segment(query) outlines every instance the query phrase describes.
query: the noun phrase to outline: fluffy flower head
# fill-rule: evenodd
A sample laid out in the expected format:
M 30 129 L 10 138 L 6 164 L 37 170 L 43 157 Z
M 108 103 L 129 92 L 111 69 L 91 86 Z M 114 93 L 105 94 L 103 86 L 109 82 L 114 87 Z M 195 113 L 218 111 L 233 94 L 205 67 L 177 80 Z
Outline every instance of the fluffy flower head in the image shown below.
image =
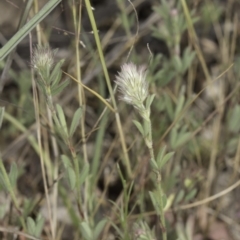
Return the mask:
M 120 99 L 124 101 L 129 104 L 133 105 L 139 112 L 143 117 L 145 117 L 146 111 L 144 104 L 143 104 L 148 95 L 148 83 L 146 79 L 146 68 L 143 66 L 137 67 L 135 64 L 131 63 L 127 63 L 122 66 L 120 71 L 116 77 L 116 81 L 115 81 L 119 88 L 119 92 L 121 93 Z
M 116 81 L 115 81 L 119 88 L 121 95 L 120 99 L 132 105 L 137 108 L 142 105 L 142 104 L 147 97 L 148 95 L 148 83 L 146 80 L 146 70 L 144 66 L 140 66 L 138 69 L 135 64 L 131 63 L 127 63 L 122 66 L 120 71 L 116 77 Z
M 32 57 L 32 67 L 41 75 L 45 75 L 42 73 L 49 73 L 49 72 L 52 68 L 54 64 L 54 52 L 48 47 L 44 47 L 38 46 L 34 49 Z
M 50 48 L 48 47 L 39 47 L 39 46 L 35 48 L 33 53 L 32 62 L 33 67 L 37 69 L 40 68 L 47 66 L 53 67 L 52 66 L 54 63 L 54 55 Z

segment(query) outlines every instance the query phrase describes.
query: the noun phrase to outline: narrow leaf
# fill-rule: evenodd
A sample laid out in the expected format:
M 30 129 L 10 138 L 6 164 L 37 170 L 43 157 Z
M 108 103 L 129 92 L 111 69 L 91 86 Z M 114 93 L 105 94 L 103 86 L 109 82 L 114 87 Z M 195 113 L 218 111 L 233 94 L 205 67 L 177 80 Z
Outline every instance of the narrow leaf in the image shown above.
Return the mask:
M 187 195 L 184 200 L 186 201 L 190 201 L 191 200 L 195 197 L 197 193 L 197 189 L 195 188 L 191 190 Z
M 45 219 L 44 221 L 44 219 L 40 214 L 37 218 L 35 230 L 35 236 L 38 237 L 40 236 L 43 229 Z
M 50 82 L 52 87 L 58 84 L 61 78 L 62 73 L 61 68 L 62 64 L 64 63 L 64 59 L 63 59 L 57 63 L 52 71 L 50 78 Z
M 133 122 L 138 129 L 142 135 L 143 137 L 144 135 L 144 130 L 140 122 L 139 122 L 135 120 L 133 120 Z
M 93 240 L 92 232 L 89 226 L 86 222 L 82 222 L 80 225 L 80 229 L 84 239 L 89 240 Z
M 2 174 L 2 172 L 0 172 L 0 187 L 6 191 L 8 190 L 7 185 Z
M 177 148 L 184 144 L 185 143 L 190 139 L 191 135 L 191 133 L 189 132 L 186 133 L 180 136 L 176 143 L 175 144 L 175 148 Z
M 165 194 L 162 195 L 163 208 L 165 208 L 165 207 L 167 203 L 167 198 Z
M 9 179 L 11 184 L 13 188 L 15 188 L 17 179 L 18 177 L 18 168 L 15 162 L 13 162 L 11 166 L 10 172 L 9 175 Z
M 85 164 L 81 172 L 79 182 L 80 180 L 80 185 L 82 185 L 85 181 L 89 173 L 90 166 L 88 165 L 90 164 Z
M 157 202 L 156 196 L 154 192 L 149 191 L 149 194 L 155 210 L 159 215 L 160 213 L 160 211 L 157 203 L 158 201 Z
M 112 226 L 115 230 L 119 236 L 119 239 L 124 239 L 123 232 L 112 220 L 111 224 Z
M 178 127 L 174 126 L 170 133 L 170 144 L 173 149 L 175 149 L 177 140 L 178 135 L 177 137 L 178 132 L 177 134 L 177 128 Z
M 68 85 L 70 81 L 68 80 L 66 80 L 60 84 L 55 86 L 51 88 L 51 92 L 53 96 L 54 96 L 62 92 L 64 88 Z
M 175 204 L 177 204 L 181 202 L 183 200 L 185 192 L 182 188 L 179 193 L 177 195 L 175 200 Z
M 103 229 L 107 221 L 108 220 L 104 219 L 99 222 L 94 230 L 93 237 L 94 240 L 96 240 L 100 237 L 99 236 Z
M 181 73 L 182 68 L 182 64 L 181 60 L 179 56 L 176 55 L 174 56 L 172 62 L 173 60 L 173 64 L 175 68 L 175 70 L 179 73 Z
M 72 167 L 72 164 L 68 156 L 64 155 L 61 155 L 61 158 L 63 162 L 63 164 L 66 170 L 68 167 Z
M 150 94 L 152 95 L 148 96 L 146 103 L 146 108 L 149 109 L 154 99 L 155 95 L 156 94 Z
M 162 160 L 165 154 L 166 150 L 166 146 L 165 146 L 161 148 L 158 153 L 157 158 L 157 160 L 158 166 L 159 164 Z
M 160 162 L 159 167 L 161 170 L 162 168 L 171 158 L 174 154 L 174 152 L 169 152 L 171 153 L 168 153 L 164 156 Z
M 67 136 L 68 136 L 68 132 L 67 127 L 65 116 L 62 108 L 58 103 L 56 106 L 56 107 L 58 115 L 58 116 L 62 129 Z M 58 130 L 60 130 L 59 128 Z
M 30 234 L 34 236 L 35 236 L 35 234 L 36 226 L 34 221 L 31 217 L 27 217 L 27 227 L 29 234 Z
M 3 119 L 5 108 L 6 107 L 0 107 L 0 130 L 1 128 Z
M 156 161 L 155 160 L 151 158 L 150 161 L 151 167 L 156 170 L 158 170 L 158 166 Z
M 70 128 L 69 136 L 72 137 L 74 133 L 75 132 L 77 127 L 79 124 L 80 120 L 82 116 L 82 108 L 78 108 L 76 112 L 74 114 Z
M 4 59 L 17 45 L 30 31 L 48 15 L 61 1 L 62 0 L 49 0 L 42 9 L 31 19 L 13 36 L 0 50 L 0 61 Z
M 185 98 L 183 94 L 182 96 L 181 94 L 180 99 L 178 99 L 178 102 L 175 113 L 175 120 L 177 118 L 181 111 L 182 111 L 185 100 Z
M 72 190 L 74 190 L 76 185 L 76 176 L 74 171 L 73 168 L 69 167 L 67 170 L 68 178 L 71 189 Z

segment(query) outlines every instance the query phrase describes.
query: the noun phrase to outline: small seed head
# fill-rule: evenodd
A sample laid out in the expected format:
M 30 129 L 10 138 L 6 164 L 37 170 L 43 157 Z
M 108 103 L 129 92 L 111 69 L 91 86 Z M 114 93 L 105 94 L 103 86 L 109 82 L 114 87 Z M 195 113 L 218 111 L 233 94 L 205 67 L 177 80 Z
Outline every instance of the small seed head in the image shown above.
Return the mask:
M 129 104 L 133 105 L 139 111 L 141 115 L 146 111 L 144 104 L 143 104 L 148 95 L 148 83 L 146 80 L 146 68 L 143 66 L 137 67 L 135 64 L 131 63 L 127 63 L 122 66 L 120 71 L 116 77 L 116 81 L 115 81 L 119 88 L 119 92 L 121 93 L 120 99 L 124 101 Z
M 54 62 L 54 54 L 52 50 L 48 47 L 44 47 L 38 46 L 34 49 L 32 57 L 32 67 L 41 75 L 46 75 L 43 73 L 49 73 L 52 68 L 53 68 Z

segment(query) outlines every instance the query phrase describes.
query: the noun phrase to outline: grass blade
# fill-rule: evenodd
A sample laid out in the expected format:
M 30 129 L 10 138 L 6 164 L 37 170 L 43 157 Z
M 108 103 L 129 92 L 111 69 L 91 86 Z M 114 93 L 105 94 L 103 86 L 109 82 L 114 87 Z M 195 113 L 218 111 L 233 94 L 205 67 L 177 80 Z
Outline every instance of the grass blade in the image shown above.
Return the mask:
M 32 19 L 28 22 L 11 38 L 0 50 L 0 60 L 3 60 L 17 45 L 32 29 L 48 15 L 61 1 L 62 0 L 50 0 Z

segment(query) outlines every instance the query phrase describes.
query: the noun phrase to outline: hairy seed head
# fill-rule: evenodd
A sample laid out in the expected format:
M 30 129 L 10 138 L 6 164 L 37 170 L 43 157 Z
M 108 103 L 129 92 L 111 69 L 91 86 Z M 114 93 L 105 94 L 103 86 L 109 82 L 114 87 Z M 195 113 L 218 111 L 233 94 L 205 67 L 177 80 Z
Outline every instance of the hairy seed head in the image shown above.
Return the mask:
M 144 100 L 147 98 L 148 94 L 148 83 L 146 80 L 146 70 L 144 66 L 137 67 L 135 64 L 131 63 L 127 63 L 122 66 L 120 71 L 116 77 L 115 81 L 119 88 L 119 92 L 121 93 L 120 99 L 133 106 L 138 109 L 142 109 Z
M 32 57 L 32 66 L 37 72 L 41 73 L 46 71 L 50 71 L 52 68 L 54 64 L 54 54 L 52 50 L 48 47 L 44 47 L 38 46 L 34 49 Z

